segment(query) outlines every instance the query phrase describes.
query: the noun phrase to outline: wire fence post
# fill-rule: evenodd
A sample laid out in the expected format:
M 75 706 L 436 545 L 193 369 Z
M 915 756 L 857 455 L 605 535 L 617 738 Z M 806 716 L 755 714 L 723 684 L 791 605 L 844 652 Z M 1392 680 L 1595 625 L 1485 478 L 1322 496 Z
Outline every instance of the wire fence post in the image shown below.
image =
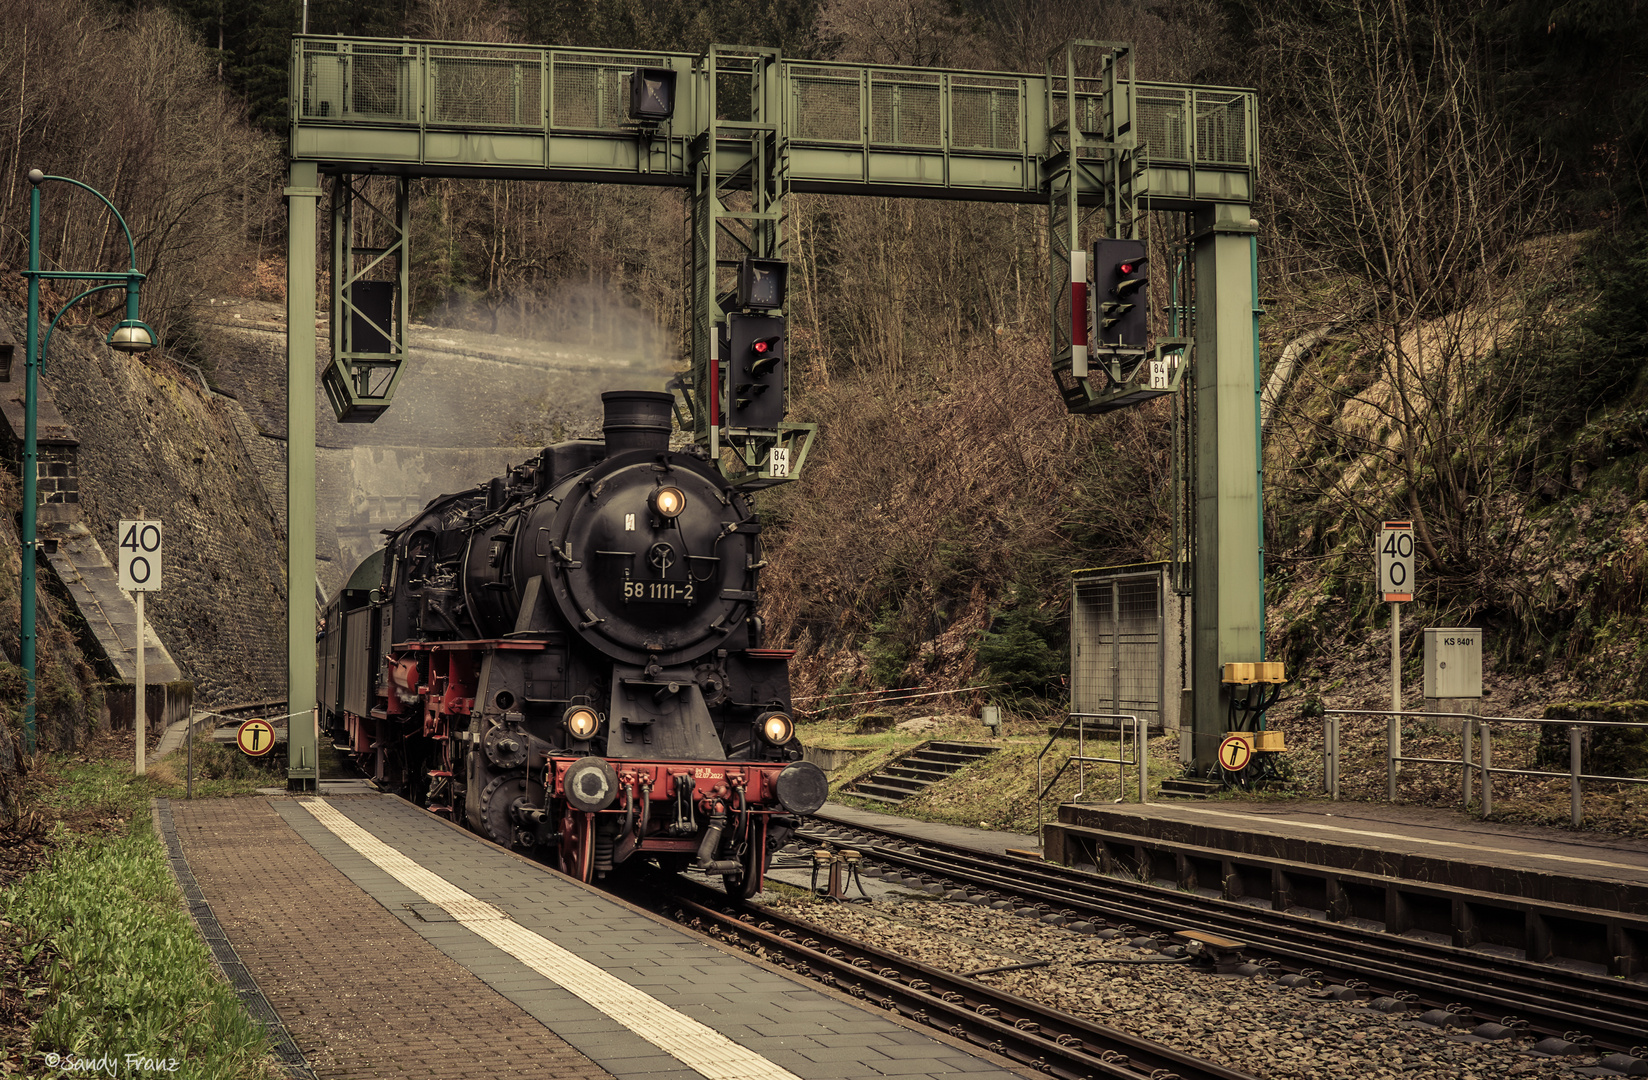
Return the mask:
M 1581 766 L 1581 728 L 1577 725 L 1569 725 L 1569 732 L 1571 803 L 1571 822 L 1574 827 L 1580 826 L 1582 819 Z
M 1473 758 L 1473 721 L 1467 720 L 1462 723 L 1462 811 L 1468 812 L 1472 797 L 1473 781 L 1472 776 Z
M 1322 740 L 1323 746 L 1322 775 L 1323 791 L 1331 796 L 1332 790 L 1332 750 L 1331 727 L 1334 718 L 1324 713 L 1322 720 Z
M 1331 730 L 1332 738 L 1332 784 L 1330 794 L 1331 800 L 1336 801 L 1340 799 L 1341 759 L 1340 755 L 1341 739 L 1341 717 L 1333 716 Z
M 1337 715 L 1323 714 L 1323 778 L 1324 790 L 1331 800 L 1337 801 L 1339 797 L 1339 733 L 1340 719 Z
M 1143 716 L 1135 717 L 1135 740 L 1137 749 L 1139 765 L 1139 801 L 1142 807 L 1148 800 L 1148 722 Z
M 1492 748 L 1492 730 L 1490 725 L 1484 723 L 1480 728 L 1481 756 L 1481 783 L 1482 789 L 1481 816 L 1488 819 L 1493 813 Z

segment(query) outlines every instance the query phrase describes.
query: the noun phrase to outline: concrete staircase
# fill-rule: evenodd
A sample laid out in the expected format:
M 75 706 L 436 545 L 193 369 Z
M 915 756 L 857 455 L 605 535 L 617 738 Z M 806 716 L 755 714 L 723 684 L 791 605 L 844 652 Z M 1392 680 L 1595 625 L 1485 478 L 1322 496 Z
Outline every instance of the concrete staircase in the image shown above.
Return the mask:
M 98 542 L 80 522 L 43 524 L 41 537 L 55 543 L 47 543 L 47 558 L 119 677 L 126 682 L 136 681 L 137 614 L 132 595 L 120 589 L 117 568 L 110 563 Z M 182 678 L 178 667 L 145 618 L 142 638 L 145 648 L 146 680 L 149 685 L 158 685 Z
M 1159 797 L 1193 800 L 1204 800 L 1224 789 L 1220 782 L 1185 777 L 1162 780 L 1159 790 Z
M 895 805 L 941 781 L 967 765 L 996 752 L 997 747 L 970 743 L 934 741 L 926 743 L 899 757 L 876 773 L 849 786 L 843 792 L 869 801 Z

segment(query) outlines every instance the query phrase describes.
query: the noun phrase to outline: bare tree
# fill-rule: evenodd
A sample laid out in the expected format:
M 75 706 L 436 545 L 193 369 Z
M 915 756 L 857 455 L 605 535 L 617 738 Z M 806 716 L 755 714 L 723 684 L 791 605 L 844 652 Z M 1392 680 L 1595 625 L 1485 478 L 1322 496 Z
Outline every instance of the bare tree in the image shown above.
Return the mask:
M 1510 482 L 1519 464 L 1507 458 L 1526 444 L 1505 418 L 1518 373 L 1504 369 L 1501 346 L 1525 311 L 1508 278 L 1514 262 L 1541 256 L 1533 240 L 1543 218 L 1550 185 L 1541 163 L 1514 144 L 1485 87 L 1483 44 L 1472 35 L 1472 5 L 1435 0 L 1348 0 L 1334 7 L 1339 19 L 1324 21 L 1317 6 L 1285 1 L 1257 7 L 1268 85 L 1284 89 L 1272 98 L 1274 200 L 1283 237 L 1364 283 L 1369 314 L 1349 335 L 1375 374 L 1371 381 L 1318 382 L 1333 409 L 1307 418 L 1315 427 L 1295 448 L 1313 439 L 1318 452 L 1295 475 L 1355 507 L 1367 524 L 1390 512 L 1411 516 L 1431 571 L 1474 590 L 1481 603 L 1525 604 L 1526 592 L 1510 572 L 1522 521 Z

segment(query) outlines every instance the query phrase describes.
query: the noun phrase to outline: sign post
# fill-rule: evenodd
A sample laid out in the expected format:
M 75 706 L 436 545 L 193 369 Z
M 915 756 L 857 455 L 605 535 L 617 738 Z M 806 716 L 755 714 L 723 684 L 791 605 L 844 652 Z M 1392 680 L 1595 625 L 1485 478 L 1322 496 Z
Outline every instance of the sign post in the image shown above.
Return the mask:
M 119 588 L 133 592 L 136 605 L 136 689 L 134 707 L 135 774 L 140 776 L 146 773 L 145 749 L 147 723 L 146 708 L 146 627 L 144 599 L 147 591 L 159 591 L 162 579 L 162 523 L 157 520 L 123 520 L 118 523 L 117 538 Z
M 1391 684 L 1392 702 L 1387 731 L 1387 797 L 1391 802 L 1396 799 L 1398 765 L 1401 755 L 1401 718 L 1398 714 L 1402 711 L 1400 635 L 1400 603 L 1412 601 L 1415 577 L 1413 523 L 1409 521 L 1384 521 L 1376 545 L 1379 587 L 1385 601 L 1390 604 L 1392 641 L 1391 650 Z

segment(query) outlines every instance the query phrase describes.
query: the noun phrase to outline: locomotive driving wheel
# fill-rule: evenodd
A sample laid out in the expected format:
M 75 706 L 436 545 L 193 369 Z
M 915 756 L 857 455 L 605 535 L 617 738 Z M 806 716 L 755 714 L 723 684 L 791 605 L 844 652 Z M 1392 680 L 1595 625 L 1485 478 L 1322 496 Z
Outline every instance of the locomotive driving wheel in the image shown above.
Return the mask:
M 487 838 L 505 846 L 511 846 L 517 839 L 520 821 L 516 814 L 521 810 L 543 805 L 544 789 L 542 785 L 528 778 L 524 771 L 516 771 L 497 777 L 482 790 L 480 797 L 481 822 Z
M 763 882 L 764 858 L 766 843 L 765 819 L 751 821 L 743 853 L 740 857 L 743 867 L 741 873 L 722 875 L 727 895 L 749 900 L 759 892 Z
M 567 805 L 563 810 L 561 825 L 561 838 L 558 849 L 560 871 L 587 884 L 593 880 L 594 860 L 595 814 L 577 810 Z

